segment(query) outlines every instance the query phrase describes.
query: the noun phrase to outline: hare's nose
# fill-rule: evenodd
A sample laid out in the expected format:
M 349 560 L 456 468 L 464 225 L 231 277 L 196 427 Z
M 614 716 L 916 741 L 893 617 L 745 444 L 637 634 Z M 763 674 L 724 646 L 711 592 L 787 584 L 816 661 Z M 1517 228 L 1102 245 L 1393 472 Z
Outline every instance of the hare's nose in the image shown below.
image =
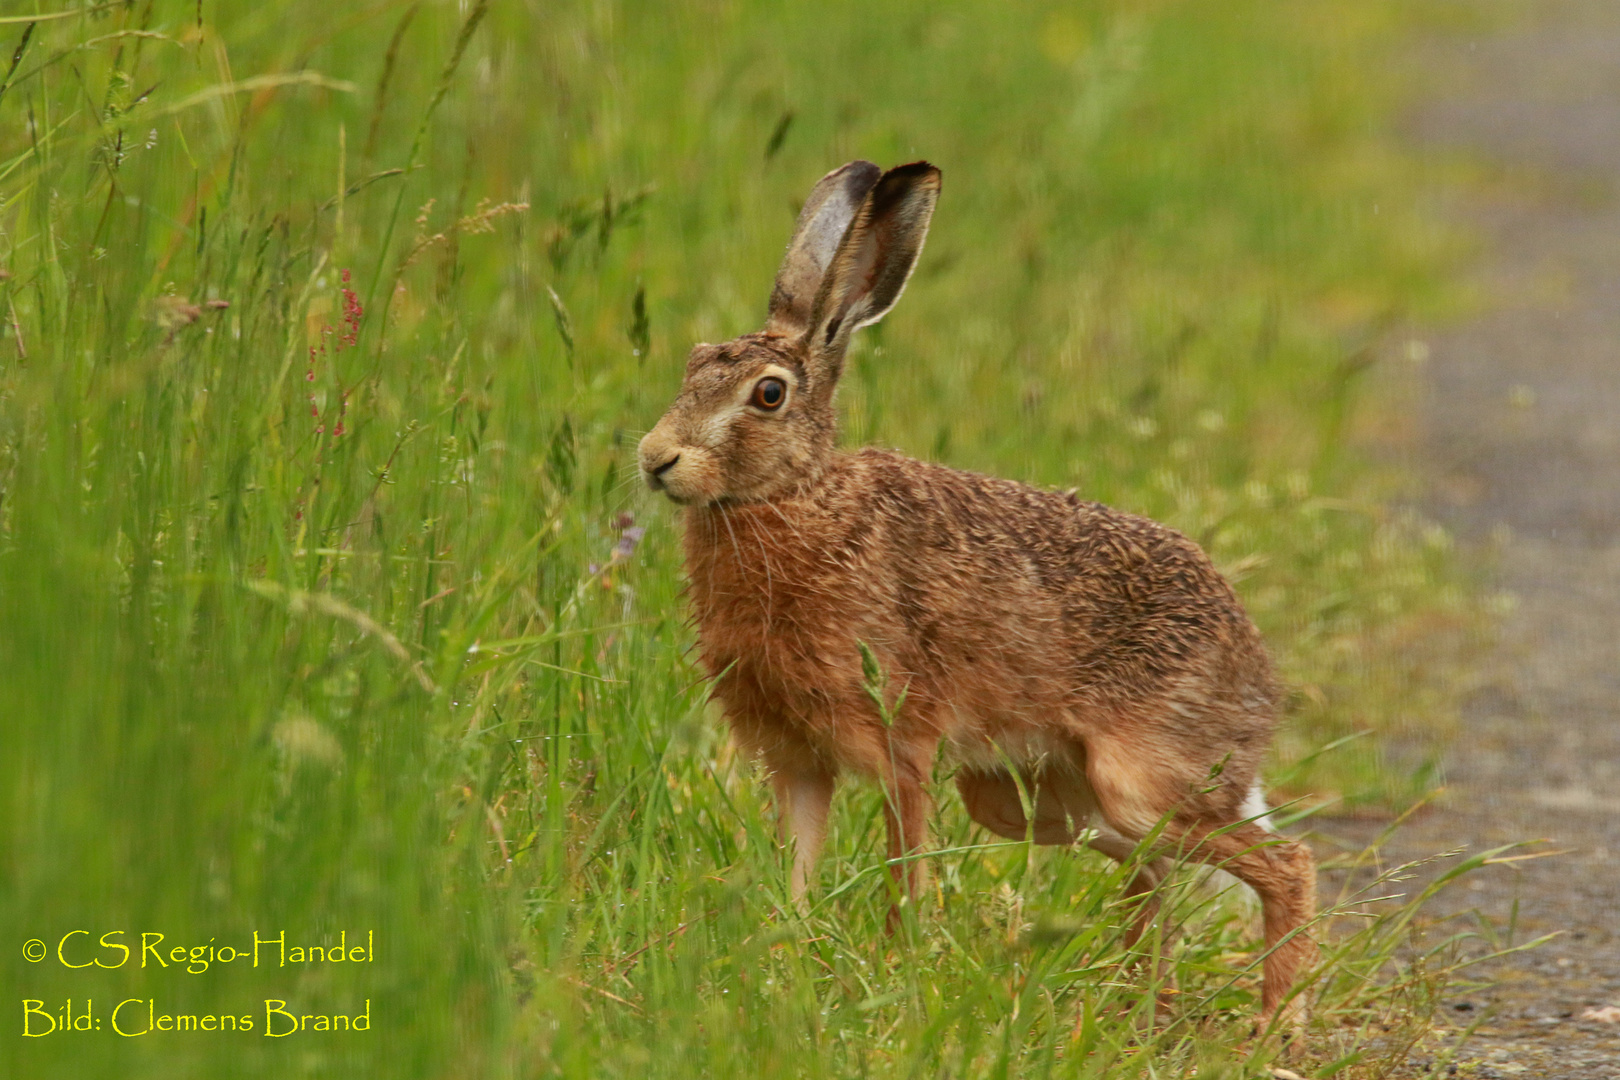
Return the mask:
M 677 452 L 667 460 L 649 470 L 651 476 L 656 480 L 661 481 L 664 474 L 676 465 L 679 460 L 681 455 Z

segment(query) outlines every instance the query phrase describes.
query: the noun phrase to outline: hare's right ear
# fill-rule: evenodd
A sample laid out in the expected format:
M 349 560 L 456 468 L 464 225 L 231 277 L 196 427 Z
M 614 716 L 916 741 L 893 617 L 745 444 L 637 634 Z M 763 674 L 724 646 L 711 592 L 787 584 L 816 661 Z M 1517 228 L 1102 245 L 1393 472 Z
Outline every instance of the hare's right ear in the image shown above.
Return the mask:
M 810 312 L 827 270 L 849 226 L 882 173 L 877 164 L 857 159 L 827 174 L 813 188 L 802 207 L 772 292 L 766 330 L 798 338 L 809 329 Z
M 824 382 L 835 382 L 841 371 L 844 353 L 854 329 L 880 320 L 899 298 L 920 255 L 940 189 L 941 173 L 934 165 L 921 161 L 891 168 L 880 177 L 850 225 L 824 277 L 812 308 L 807 341 L 813 376 Z

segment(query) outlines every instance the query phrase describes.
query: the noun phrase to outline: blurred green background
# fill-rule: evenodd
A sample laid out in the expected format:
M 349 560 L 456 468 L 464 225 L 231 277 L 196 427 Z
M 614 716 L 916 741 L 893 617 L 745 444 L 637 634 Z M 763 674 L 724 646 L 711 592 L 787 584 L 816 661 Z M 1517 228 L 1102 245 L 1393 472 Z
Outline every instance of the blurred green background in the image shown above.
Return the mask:
M 730 750 L 689 651 L 674 514 L 635 479 L 633 445 L 674 394 L 688 346 L 756 329 L 798 202 L 822 173 L 851 158 L 935 161 L 946 180 L 929 245 L 903 305 L 858 340 L 840 397 L 845 438 L 1083 494 L 1162 519 L 1201 541 L 1241 590 L 1293 690 L 1269 773 L 1276 798 L 1379 811 L 1421 795 L 1454 700 L 1454 665 L 1478 613 L 1441 532 L 1398 509 L 1404 479 L 1367 448 L 1367 431 L 1399 426 L 1399 401 L 1366 385 L 1396 325 L 1445 311 L 1454 241 L 1420 212 L 1425 174 L 1388 136 L 1400 86 L 1390 62 L 1421 21 L 1394 0 L 816 3 L 467 0 L 338 4 L 150 0 L 55 6 L 0 2 L 0 762 L 5 1076 L 1213 1075 L 1239 1061 L 1254 939 L 1240 905 L 1198 901 L 1179 959 L 1189 1020 L 1157 1040 L 1133 1036 L 1112 867 L 1093 858 L 986 845 L 948 795 L 938 811 L 937 894 L 904 940 L 882 938 L 878 792 L 843 793 L 814 911 L 790 911 L 762 778 Z M 374 963 L 65 969 L 54 949 L 72 930 L 67 959 L 117 958 L 92 943 L 109 930 L 216 947 L 276 934 L 314 945 L 375 935 Z M 108 1032 L 111 1006 L 129 998 L 159 1013 L 253 1015 L 253 1033 Z M 373 1031 L 263 1037 L 266 997 L 302 1014 L 371 1013 Z M 22 1038 L 18 1002 L 71 1000 L 104 1029 Z

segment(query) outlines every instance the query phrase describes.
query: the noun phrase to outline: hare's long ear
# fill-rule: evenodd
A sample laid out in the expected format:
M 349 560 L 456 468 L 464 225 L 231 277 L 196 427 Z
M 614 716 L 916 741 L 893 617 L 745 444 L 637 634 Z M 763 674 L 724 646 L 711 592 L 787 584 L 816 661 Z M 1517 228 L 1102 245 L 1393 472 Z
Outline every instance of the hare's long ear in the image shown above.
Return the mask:
M 844 353 L 854 329 L 880 320 L 898 300 L 922 250 L 941 184 L 940 170 L 925 161 L 891 168 L 878 180 L 849 227 L 821 283 L 812 310 L 808 350 L 817 381 L 835 381 L 841 371 Z
M 855 160 L 827 174 L 813 188 L 802 207 L 772 292 L 766 329 L 798 338 L 809 329 L 811 309 L 827 269 L 847 229 L 880 176 L 880 168 L 869 161 Z

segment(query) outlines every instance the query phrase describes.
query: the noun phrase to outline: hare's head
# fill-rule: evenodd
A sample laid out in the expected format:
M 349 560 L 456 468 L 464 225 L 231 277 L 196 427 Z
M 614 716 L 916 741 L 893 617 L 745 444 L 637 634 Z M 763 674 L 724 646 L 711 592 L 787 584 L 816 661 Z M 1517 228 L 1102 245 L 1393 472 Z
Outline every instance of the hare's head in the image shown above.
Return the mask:
M 940 171 L 923 161 L 882 171 L 867 161 L 854 161 L 822 178 L 805 202 L 772 292 L 765 329 L 721 345 L 699 344 L 690 353 L 680 394 L 639 447 L 639 464 L 649 486 L 686 505 L 759 501 L 783 496 L 816 480 L 831 458 L 835 436 L 834 395 L 852 332 L 883 317 L 898 299 L 922 249 L 940 183 Z

